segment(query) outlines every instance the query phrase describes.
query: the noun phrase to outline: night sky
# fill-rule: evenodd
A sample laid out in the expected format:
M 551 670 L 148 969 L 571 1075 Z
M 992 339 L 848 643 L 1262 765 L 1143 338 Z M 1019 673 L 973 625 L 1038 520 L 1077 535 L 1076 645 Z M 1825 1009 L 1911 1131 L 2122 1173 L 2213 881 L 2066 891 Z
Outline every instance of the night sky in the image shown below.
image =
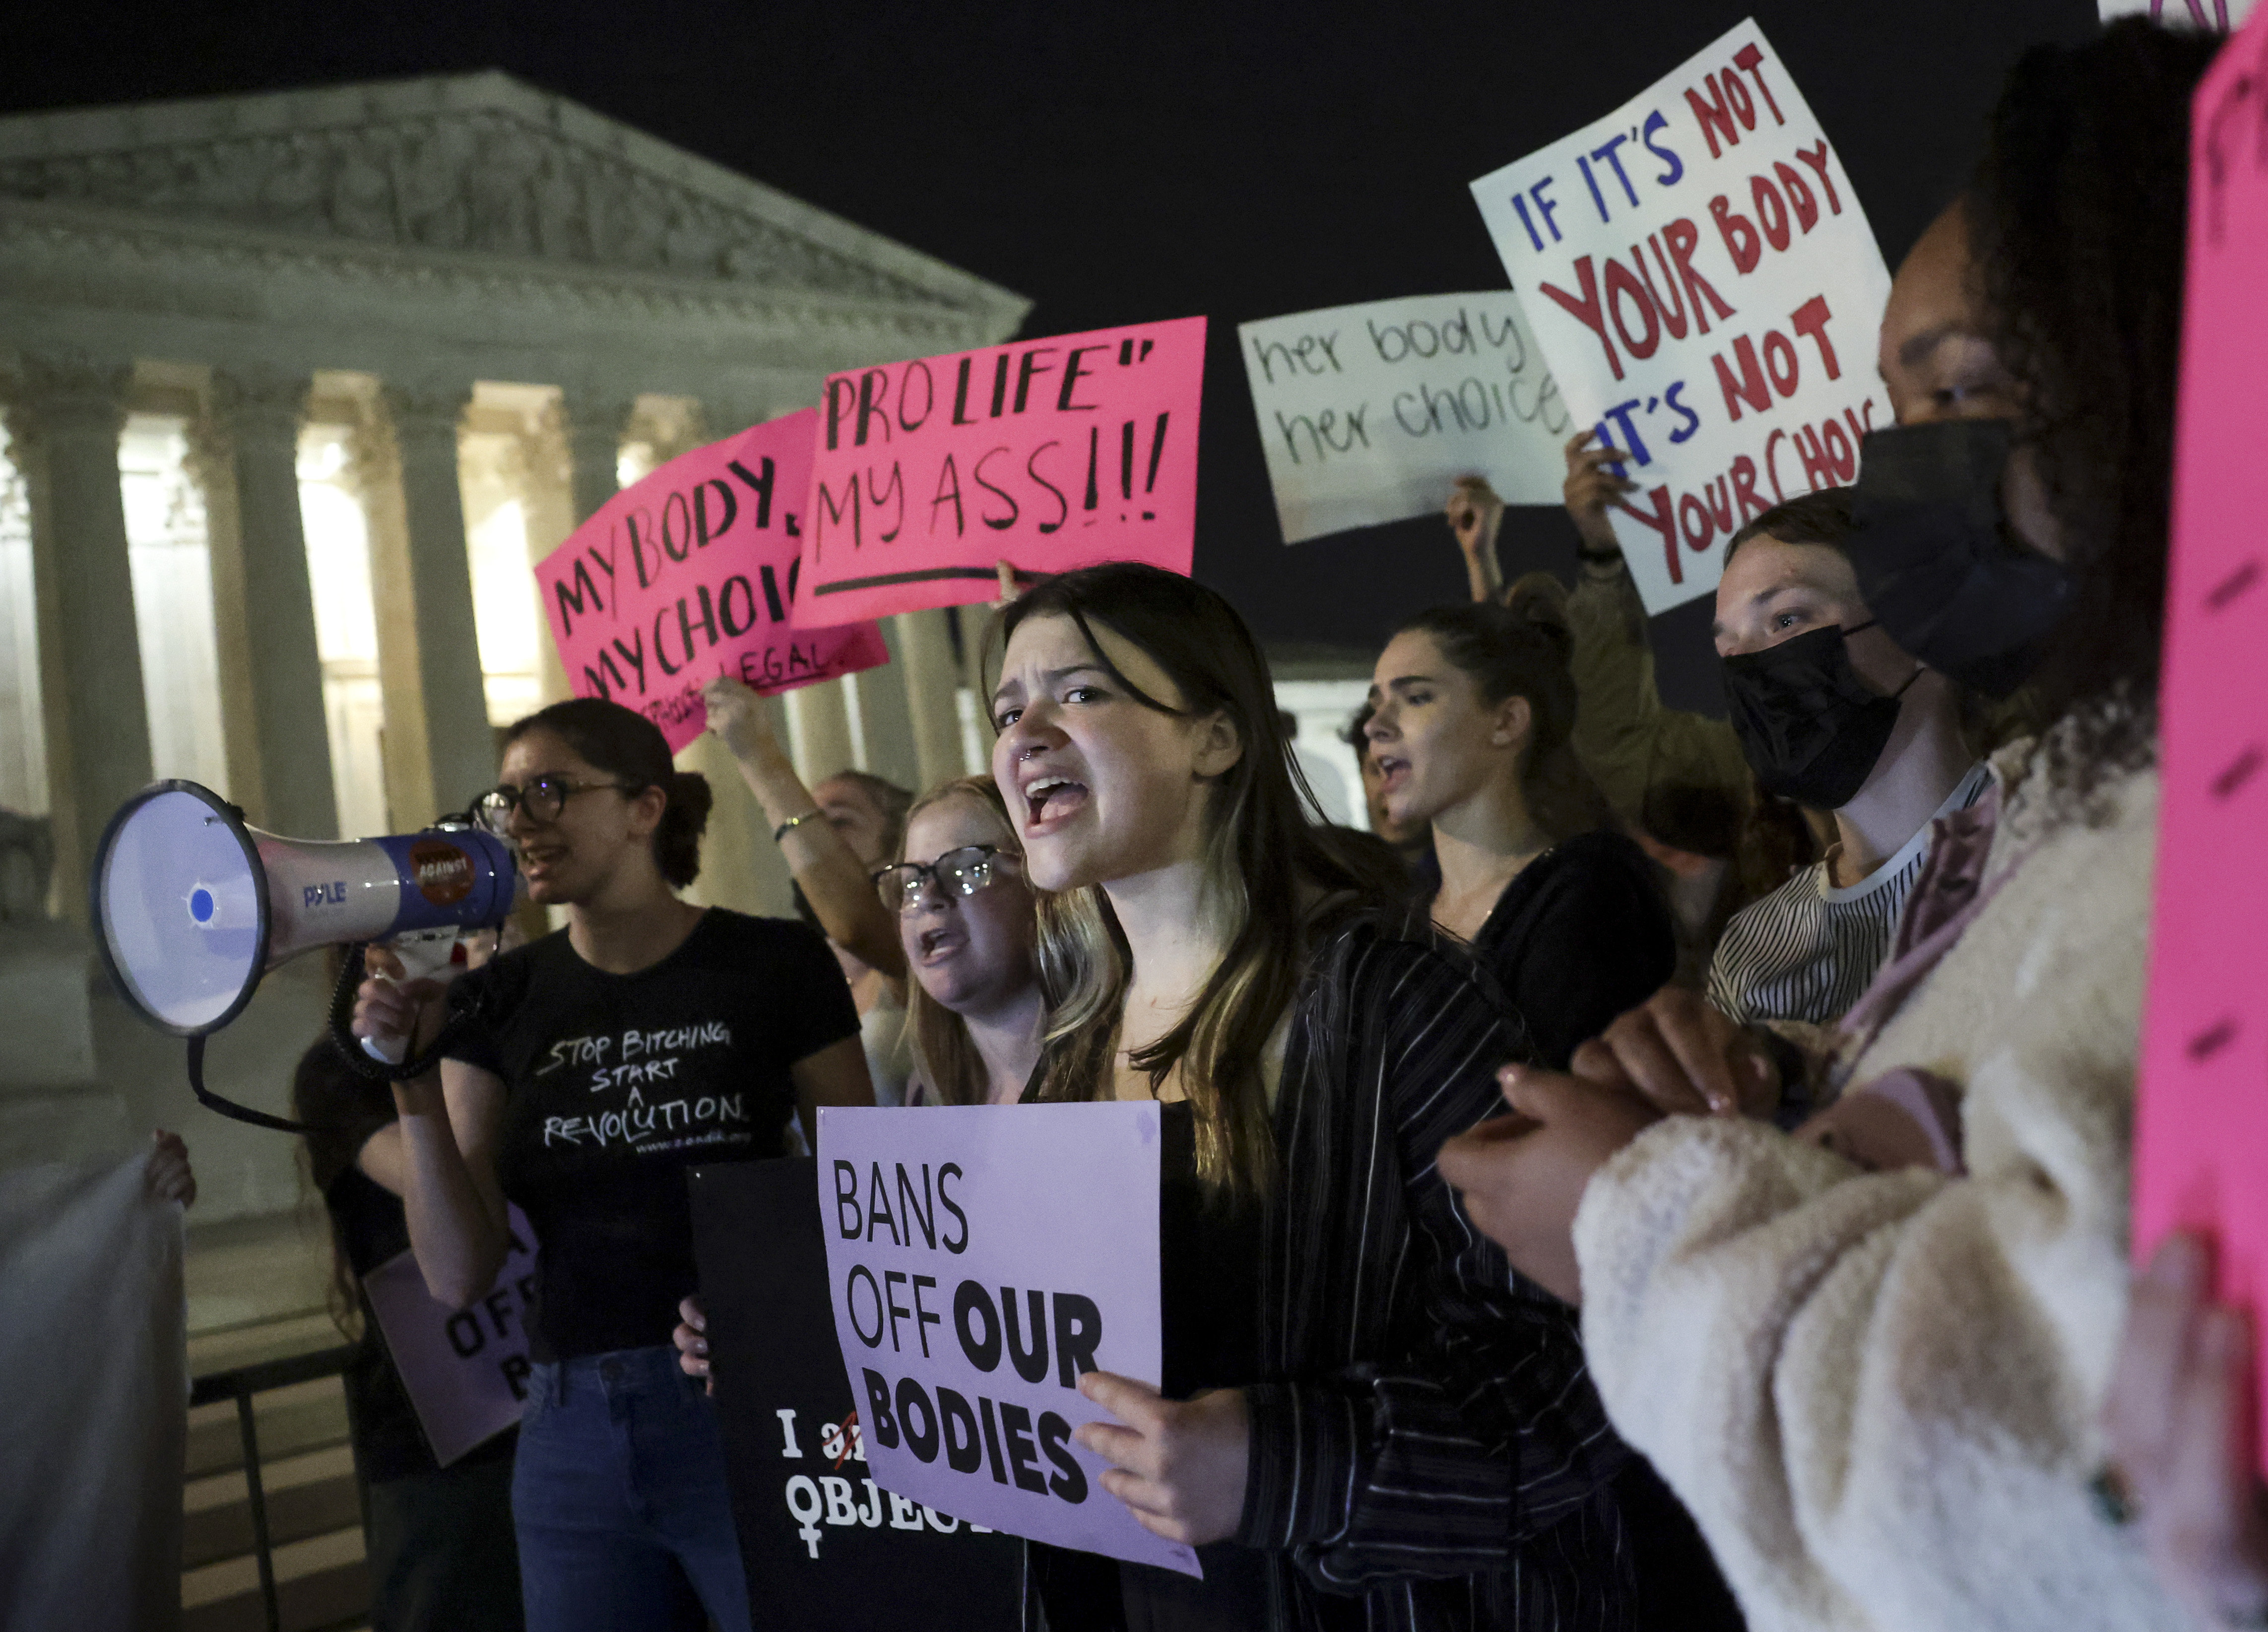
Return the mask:
M 136 11 L 99 4 L 14 7 L 0 64 L 0 111 L 11 112 L 499 68 L 1035 298 L 1024 333 L 1037 335 L 1197 313 L 1211 317 L 1197 574 L 1230 595 L 1271 643 L 1372 648 L 1397 615 L 1464 592 L 1462 569 L 1442 526 L 1431 518 L 1285 548 L 1280 542 L 1233 332 L 1241 320 L 1391 296 L 1502 287 L 1506 277 L 1471 202 L 1468 182 L 1615 107 L 1742 18 L 1755 15 L 1835 141 L 1893 266 L 1966 173 L 2001 73 L 2027 43 L 2081 38 L 2095 26 L 2093 0 L 1625 0 L 1621 5 L 1216 3 L 1178 8 L 1000 0 L 957 5 L 765 4 L 706 0 L 626 5 L 387 0 L 357 5 L 196 0 Z M 1717 707 L 1705 600 L 1655 621 L 1665 692 L 1688 706 Z M 1572 565 L 1573 531 L 1557 511 L 1521 511 L 1506 525 L 1506 570 Z

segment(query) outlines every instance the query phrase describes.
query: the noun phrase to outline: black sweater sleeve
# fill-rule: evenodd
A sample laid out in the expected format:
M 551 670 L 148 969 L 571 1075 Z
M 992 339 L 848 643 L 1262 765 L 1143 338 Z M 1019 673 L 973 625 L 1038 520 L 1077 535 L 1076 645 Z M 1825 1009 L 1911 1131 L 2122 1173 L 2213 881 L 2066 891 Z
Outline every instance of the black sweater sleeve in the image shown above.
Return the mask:
M 1483 930 L 1474 949 L 1524 1020 L 1538 1063 L 1563 1071 L 1579 1044 L 1599 1034 L 1618 1015 L 1646 1000 L 1672 977 L 1676 964 L 1673 921 L 1643 852 L 1620 834 L 1594 833 L 1568 841 L 1541 857 L 1513 881 Z

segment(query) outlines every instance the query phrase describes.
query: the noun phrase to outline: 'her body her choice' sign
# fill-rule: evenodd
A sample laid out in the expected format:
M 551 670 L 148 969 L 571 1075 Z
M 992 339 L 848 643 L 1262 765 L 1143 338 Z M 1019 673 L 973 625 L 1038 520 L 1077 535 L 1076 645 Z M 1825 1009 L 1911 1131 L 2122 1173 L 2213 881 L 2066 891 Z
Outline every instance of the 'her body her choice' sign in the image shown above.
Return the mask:
M 2259 383 L 2268 377 L 2268 305 L 2261 276 L 2268 246 L 2268 14 L 2262 14 L 2225 48 L 2193 101 L 2184 326 L 2161 710 L 2162 789 L 2138 1114 L 2132 1247 L 2145 1262 L 2170 1228 L 2193 1228 L 2217 1240 L 2220 1297 L 2260 1317 L 2268 1301 L 2268 876 L 2247 864 L 2268 819 L 2268 467 L 2260 459 Z
M 1192 561 L 1205 320 L 1199 317 L 1039 340 L 836 374 L 827 381 L 803 534 L 803 590 L 796 614 L 799 627 L 992 599 L 1002 559 L 1027 578 L 1110 560 L 1140 560 L 1186 575 Z
M 1863 210 L 1835 151 L 1780 61 L 1749 19 L 1620 108 L 1558 143 L 1473 182 L 1473 193 L 1573 418 L 1630 455 L 1622 468 L 1639 487 L 1609 513 L 1647 609 L 1657 614 L 1714 590 L 1728 535 L 1776 502 L 1855 479 L 1862 435 L 1889 422 L 1873 360 L 1890 279 Z
M 534 1302 L 534 1238 L 519 1208 L 510 1206 L 508 1256 L 490 1292 L 460 1312 L 432 1298 L 412 1253 L 404 1250 L 362 1277 L 370 1305 L 437 1463 L 446 1467 L 481 1443 L 519 1422 L 530 1369 L 526 1321 Z
M 809 1158 L 703 1165 L 688 1173 L 688 1192 L 717 1406 L 747 1578 L 759 1584 L 766 1632 L 839 1632 L 843 1628 L 919 1627 L 925 1632 L 998 1632 L 1015 1624 L 1022 1571 L 1022 1544 L 883 1489 L 867 1456 L 858 1408 L 846 1376 L 830 1313 L 821 1213 L 814 1204 L 814 1162 Z
M 1071 1440 L 1081 1422 L 1110 1419 L 1076 1391 L 1080 1373 L 1104 1370 L 1157 1386 L 1161 1363 L 1158 1208 L 1160 1117 L 1154 1103 L 821 1110 L 818 1194 L 836 1325 L 873 1475 L 881 1489 L 1011 1534 L 1200 1575 L 1194 1551 L 1146 1531 L 1100 1482 L 1107 1464 Z
M 870 623 L 826 629 L 792 623 L 799 592 L 800 511 L 807 488 L 818 415 L 805 409 L 680 456 L 613 497 L 536 568 L 539 590 L 572 690 L 635 708 L 659 724 L 674 752 L 699 736 L 706 723 L 699 690 L 711 679 L 731 674 L 768 695 L 884 664 L 889 658 L 878 628 Z
M 1412 297 L 1244 322 L 1238 331 L 1281 528 L 1286 544 L 1439 511 L 1458 477 L 1482 474 L 1508 504 L 1557 504 L 1565 476 L 1561 444 L 1572 421 L 1513 292 Z

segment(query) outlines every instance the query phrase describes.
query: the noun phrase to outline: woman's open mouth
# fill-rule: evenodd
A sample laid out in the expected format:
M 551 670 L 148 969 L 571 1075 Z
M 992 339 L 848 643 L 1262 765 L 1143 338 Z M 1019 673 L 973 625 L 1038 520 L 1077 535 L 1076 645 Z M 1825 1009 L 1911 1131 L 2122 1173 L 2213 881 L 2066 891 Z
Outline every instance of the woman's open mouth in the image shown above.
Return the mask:
M 1396 757 L 1379 756 L 1375 761 L 1381 775 L 1381 785 L 1383 791 L 1391 793 L 1407 783 L 1411 774 L 1411 768 L 1409 761 Z
M 1033 782 L 1023 790 L 1027 803 L 1027 832 L 1034 832 L 1047 825 L 1065 819 L 1085 805 L 1089 792 L 1084 784 L 1059 776 L 1045 776 Z
M 924 967 L 942 961 L 959 950 L 964 938 L 952 927 L 939 927 L 925 930 L 917 938 L 917 959 Z

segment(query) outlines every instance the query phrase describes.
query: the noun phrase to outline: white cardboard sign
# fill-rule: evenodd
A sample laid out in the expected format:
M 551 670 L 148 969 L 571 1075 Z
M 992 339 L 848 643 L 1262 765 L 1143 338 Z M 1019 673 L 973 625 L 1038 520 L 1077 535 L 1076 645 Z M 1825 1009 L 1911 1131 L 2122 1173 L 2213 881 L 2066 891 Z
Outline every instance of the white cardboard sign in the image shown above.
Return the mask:
M 1860 203 L 1834 149 L 1782 62 L 1749 18 L 1618 109 L 1569 136 L 1472 183 L 1474 195 L 1574 420 L 1631 455 L 1623 467 L 1640 488 L 1609 514 L 1649 612 L 1659 613 L 1714 590 L 1728 536 L 1778 501 L 1856 479 L 1860 437 L 1890 421 L 1873 360 L 1890 277 Z
M 1563 442 L 1572 423 L 1514 294 L 1498 290 L 1392 299 L 1276 317 L 1239 325 L 1240 343 L 1285 541 L 1290 543 L 1440 511 L 1458 477 L 1482 474 L 1508 504 L 1557 504 L 1564 479 Z

